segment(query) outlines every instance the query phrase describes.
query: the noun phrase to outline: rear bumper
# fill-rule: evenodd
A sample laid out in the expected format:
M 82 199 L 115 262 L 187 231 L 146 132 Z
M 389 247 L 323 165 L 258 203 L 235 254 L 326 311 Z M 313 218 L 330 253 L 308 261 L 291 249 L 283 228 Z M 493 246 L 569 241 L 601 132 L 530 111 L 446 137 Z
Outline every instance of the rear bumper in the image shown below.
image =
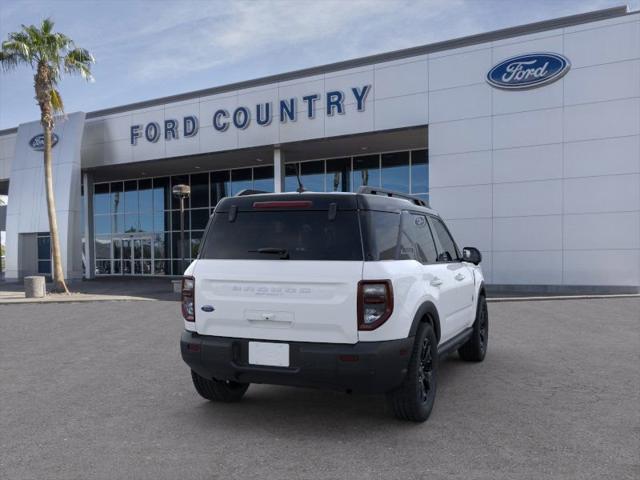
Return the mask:
M 321 343 L 287 342 L 290 346 L 290 367 L 274 367 L 250 365 L 248 361 L 248 339 L 206 336 L 184 330 L 181 339 L 181 351 L 183 359 L 191 369 L 203 377 L 251 383 L 259 383 L 343 390 L 366 393 L 382 393 L 398 387 L 406 375 L 414 337 L 382 342 L 362 342 L 354 344 L 331 344 Z

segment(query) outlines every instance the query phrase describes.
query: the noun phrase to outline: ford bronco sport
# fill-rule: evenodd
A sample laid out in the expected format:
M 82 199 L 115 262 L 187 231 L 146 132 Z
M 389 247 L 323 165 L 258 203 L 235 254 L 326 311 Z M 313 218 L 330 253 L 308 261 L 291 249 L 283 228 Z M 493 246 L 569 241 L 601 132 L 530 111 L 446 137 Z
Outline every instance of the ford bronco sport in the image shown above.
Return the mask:
M 384 393 L 395 417 L 418 422 L 427 420 L 434 404 L 439 359 L 456 350 L 463 360 L 479 362 L 485 358 L 488 338 L 488 318 L 480 251 L 469 246 L 460 251 L 442 219 L 419 198 L 365 186 L 357 193 L 292 193 L 258 194 L 250 192 L 220 200 L 208 224 L 199 254 L 184 274 L 182 290 L 182 311 L 185 329 L 181 338 L 181 355 L 190 368 L 195 389 L 205 399 L 224 402 L 239 401 L 251 383 L 260 383 L 337 389 L 349 392 Z

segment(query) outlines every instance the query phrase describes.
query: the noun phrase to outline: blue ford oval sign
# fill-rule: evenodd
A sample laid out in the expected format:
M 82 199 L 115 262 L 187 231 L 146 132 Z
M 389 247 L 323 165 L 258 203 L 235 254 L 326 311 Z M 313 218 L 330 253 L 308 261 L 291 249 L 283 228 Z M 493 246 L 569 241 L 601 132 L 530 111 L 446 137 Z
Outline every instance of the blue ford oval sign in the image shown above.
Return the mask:
M 521 55 L 507 59 L 493 67 L 487 74 L 487 82 L 497 88 L 510 90 L 525 89 L 533 88 L 545 85 L 557 80 L 566 74 L 570 67 L 570 63 L 568 59 L 560 54 L 550 53 L 533 53 L 531 54 Z
M 34 150 L 39 151 L 44 151 L 45 145 L 44 134 L 38 134 L 31 138 L 29 144 Z M 54 133 L 52 133 L 51 144 L 52 148 L 58 143 L 59 137 Z

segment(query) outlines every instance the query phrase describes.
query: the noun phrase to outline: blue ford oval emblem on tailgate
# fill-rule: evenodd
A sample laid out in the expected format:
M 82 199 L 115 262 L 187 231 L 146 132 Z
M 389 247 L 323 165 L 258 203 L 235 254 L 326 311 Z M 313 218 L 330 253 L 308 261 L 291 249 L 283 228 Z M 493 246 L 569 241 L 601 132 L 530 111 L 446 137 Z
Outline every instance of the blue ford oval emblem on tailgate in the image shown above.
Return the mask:
M 205 305 L 201 307 L 201 310 L 205 312 L 213 312 L 215 310 L 213 306 L 209 305 Z
M 39 151 L 44 151 L 45 144 L 44 139 L 44 134 L 38 134 L 31 138 L 29 144 L 34 150 Z M 52 132 L 51 139 L 51 144 L 52 148 L 58 143 L 59 139 L 58 135 Z
M 533 53 L 531 54 L 521 55 L 507 59 L 498 64 L 491 69 L 487 75 L 487 82 L 497 88 L 511 90 L 534 88 L 548 84 L 560 78 L 566 74 L 570 68 L 570 63 L 568 59 L 560 54 L 550 53 Z

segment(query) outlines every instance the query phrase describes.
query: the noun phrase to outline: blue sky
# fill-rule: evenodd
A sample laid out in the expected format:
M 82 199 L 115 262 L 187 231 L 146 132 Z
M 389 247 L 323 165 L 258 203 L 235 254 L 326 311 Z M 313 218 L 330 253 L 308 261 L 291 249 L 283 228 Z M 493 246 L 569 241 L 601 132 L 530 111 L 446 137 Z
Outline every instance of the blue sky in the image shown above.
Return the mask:
M 8 33 L 19 29 L 21 24 L 39 23 L 44 16 L 52 16 L 58 30 L 74 38 L 78 45 L 91 50 L 97 61 L 94 70 L 95 83 L 87 83 L 77 78 L 66 78 L 60 87 L 67 112 L 94 110 L 354 58 L 571 14 L 624 4 L 623 0 L 327 0 L 192 1 L 166 0 L 145 1 L 123 0 L 51 0 L 47 1 L 3 0 L 0 4 L 0 38 L 5 41 Z M 34 100 L 32 72 L 25 67 L 10 73 L 0 72 L 0 129 L 14 127 L 20 123 L 38 119 L 39 113 Z M 640 8 L 640 0 L 630 0 L 631 9 Z

